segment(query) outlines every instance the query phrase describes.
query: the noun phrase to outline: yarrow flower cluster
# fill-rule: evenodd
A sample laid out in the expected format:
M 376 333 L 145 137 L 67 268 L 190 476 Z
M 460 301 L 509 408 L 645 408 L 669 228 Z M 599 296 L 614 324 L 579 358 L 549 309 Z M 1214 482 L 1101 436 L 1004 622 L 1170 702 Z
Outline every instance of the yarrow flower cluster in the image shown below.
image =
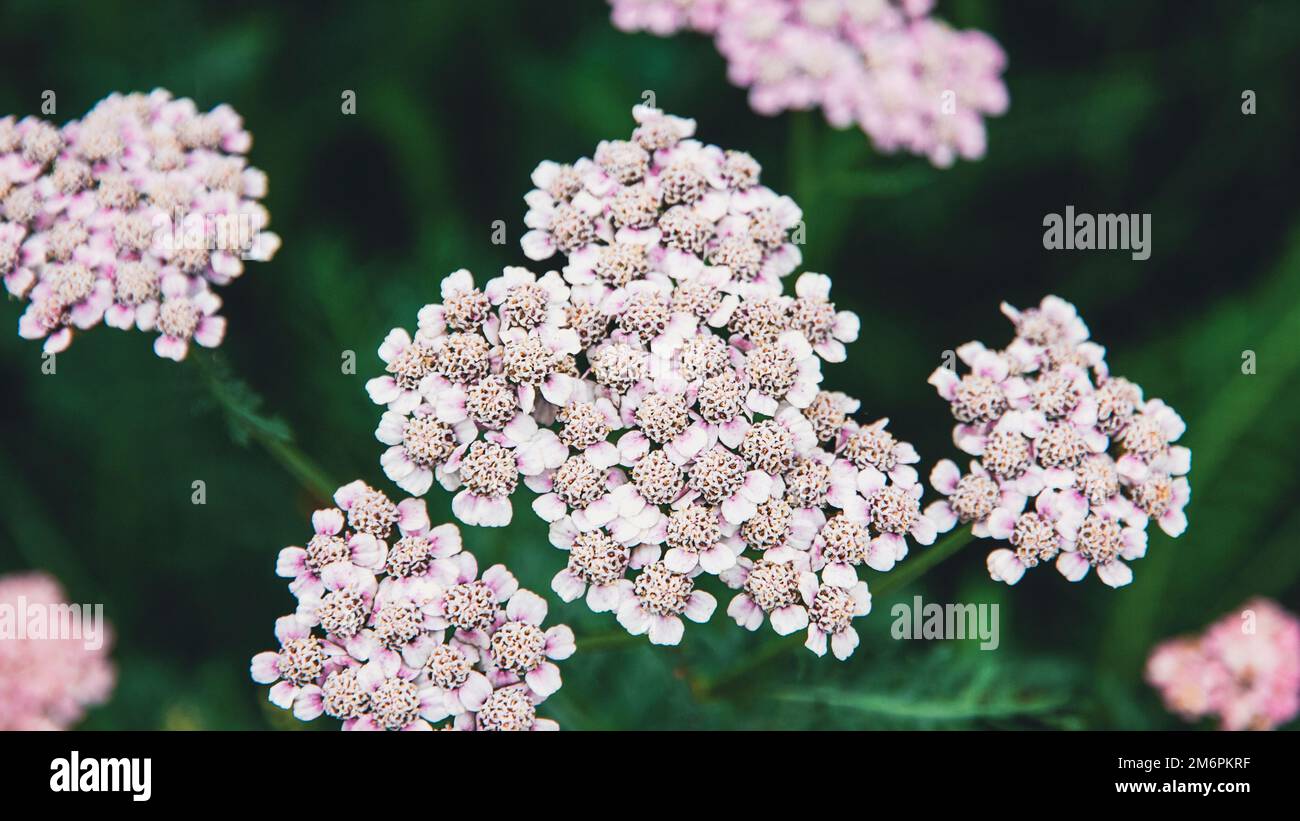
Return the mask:
M 1010 100 L 1001 76 L 1006 63 L 1004 51 L 983 31 L 958 31 L 930 16 L 934 0 L 611 0 L 613 24 L 624 31 L 647 31 L 663 37 L 686 29 L 710 35 L 728 64 L 728 77 L 733 84 L 748 88 L 750 105 L 759 114 L 774 115 L 786 110 L 822 109 L 829 123 L 838 128 L 857 125 L 882 152 L 904 151 L 928 157 L 935 166 L 948 167 L 959 157 L 978 160 L 986 151 L 984 117 L 1004 114 Z
M 850 418 L 860 404 L 846 395 L 820 390 L 822 361 L 840 362 L 860 329 L 855 314 L 835 309 L 825 275 L 804 272 L 788 296 L 782 282 L 800 263 L 798 205 L 760 184 L 761 166 L 749 155 L 693 140 L 695 123 L 640 105 L 631 139 L 602 141 L 592 156 L 569 164 L 543 161 L 534 172 L 522 248 L 535 261 L 562 255 L 566 264 L 543 275 L 513 267 L 478 288 L 468 271 L 456 271 L 442 282 L 442 302 L 422 308 L 417 331 L 392 330 L 379 352 L 389 372 L 367 383 L 373 401 L 387 406 L 376 435 L 388 448 L 381 461 L 389 477 L 417 496 L 435 479 L 457 493 L 452 509 L 467 524 L 504 525 L 513 515 L 509 498 L 521 482 L 539 495 L 532 509 L 551 525 L 551 541 L 570 557 L 552 587 L 567 602 L 583 596 L 595 612 L 612 612 L 626 629 L 662 645 L 679 642 L 686 620 L 707 621 L 717 606 L 713 596 L 695 585 L 700 574 L 714 574 L 739 591 L 727 613 L 751 631 L 768 618 L 782 635 L 807 628 L 809 648 L 847 658 L 859 639 L 850 622 L 870 609 L 870 596 L 858 568 L 888 570 L 908 553 L 907 536 L 929 545 L 936 527 L 921 511 L 916 451 L 886 430 L 887 419 L 863 426 Z
M 313 513 L 313 534 L 305 546 L 285 547 L 278 557 L 277 574 L 291 580 L 289 587 L 299 601 L 295 612 L 277 619 L 275 629 L 280 649 L 257 654 L 250 665 L 253 681 L 272 685 L 269 700 L 305 722 L 324 714 L 341 721 L 343 730 L 430 730 L 438 722 L 443 730 L 554 730 L 559 725 L 537 715 L 537 706 L 562 686 L 557 661 L 570 657 L 575 648 L 572 631 L 565 625 L 543 628 L 548 606 L 541 597 L 523 588 L 502 564 L 479 572 L 475 556 L 464 550 L 455 524 L 431 526 L 423 500 L 407 499 L 398 503 L 358 480 L 337 490 L 333 507 Z
M 1035 308 L 1019 310 L 1003 302 L 1002 310 L 1015 326 L 1016 337 L 1004 350 L 993 350 L 973 341 L 955 350 L 968 372 L 959 375 L 953 367 L 941 366 L 928 379 L 950 406 L 955 419 L 954 440 L 959 449 L 974 457 L 965 475 L 953 461 L 941 460 L 931 472 L 931 486 L 949 498 L 926 509 L 942 531 L 969 522 L 975 536 L 1009 542 L 989 554 L 987 564 L 992 579 L 1015 585 L 1027 570 L 1050 561 L 1070 581 L 1080 581 L 1094 567 L 1103 583 L 1116 588 L 1132 582 L 1132 569 L 1125 563 L 1146 555 L 1148 525 L 1153 519 L 1169 536 L 1179 537 L 1188 525 L 1184 510 L 1189 498 L 1190 450 L 1176 443 L 1186 428 L 1178 414 L 1160 399 L 1144 399 L 1141 387 L 1108 371 L 1104 348 L 1089 339 L 1089 330 L 1072 304 L 1050 295 Z
M 105 634 L 96 647 L 87 642 L 87 636 L 67 637 L 44 630 L 38 637 L 24 615 L 34 608 L 67 608 L 67 597 L 57 580 L 43 573 L 21 573 L 0 577 L 0 610 L 8 611 L 7 618 L 0 618 L 5 634 L 0 638 L 0 730 L 64 730 L 84 718 L 86 708 L 106 703 L 115 686 L 116 673 L 108 657 L 111 642 Z M 24 619 L 22 636 L 17 634 L 20 619 Z M 58 623 L 67 623 L 65 613 Z
M 1300 620 L 1269 599 L 1255 599 L 1245 604 L 1240 611 L 1227 614 L 1200 636 L 1173 639 L 1156 646 L 1146 665 L 1146 680 L 1158 690 L 1167 708 L 1189 721 L 1215 716 L 1223 730 L 1269 730 L 1293 720 L 1300 711 Z
M 246 164 L 251 138 L 235 110 L 223 104 L 203 114 L 191 99 L 177 99 L 164 89 L 148 93 L 114 94 L 99 102 L 86 116 L 59 128 L 36 117 L 0 119 L 0 272 L 8 291 L 28 304 L 18 323 L 20 337 L 43 341 L 45 353 L 65 351 L 75 334 L 100 324 L 155 333 L 154 352 L 177 362 L 185 357 L 191 341 L 208 348 L 221 344 L 226 319 L 216 314 L 222 304 L 212 286 L 223 286 L 242 273 L 245 259 L 268 261 L 280 245 L 279 237 L 266 230 L 270 215 L 259 201 L 267 192 L 266 174 Z

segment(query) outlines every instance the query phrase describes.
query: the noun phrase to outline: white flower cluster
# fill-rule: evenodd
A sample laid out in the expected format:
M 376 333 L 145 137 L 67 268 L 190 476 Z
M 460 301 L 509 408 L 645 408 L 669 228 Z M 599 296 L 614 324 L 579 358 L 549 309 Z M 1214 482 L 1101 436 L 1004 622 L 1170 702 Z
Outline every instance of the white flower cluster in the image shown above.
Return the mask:
M 1009 542 L 1012 547 L 993 550 L 987 558 L 991 578 L 1014 585 L 1028 569 L 1050 560 L 1069 581 L 1080 581 L 1093 566 L 1104 583 L 1116 588 L 1130 583 L 1134 574 L 1125 562 L 1146 555 L 1148 521 L 1153 518 L 1168 535 L 1178 537 L 1188 525 L 1183 510 L 1189 499 L 1190 450 L 1175 444 L 1186 428 L 1178 414 L 1158 398 L 1144 401 L 1141 387 L 1108 371 L 1104 348 L 1089 339 L 1090 334 L 1074 305 L 1050 295 L 1037 307 L 1021 311 L 1003 302 L 1002 310 L 1015 326 L 1016 338 L 1004 350 L 992 350 L 977 342 L 966 343 L 955 352 L 970 371 L 960 376 L 952 368 L 939 367 L 928 380 L 950 404 L 955 419 L 954 442 L 974 458 L 965 476 L 951 460 L 938 462 L 931 474 L 931 485 L 949 498 L 926 509 L 944 531 L 959 522 L 972 524 L 973 535 Z
M 553 661 L 568 658 L 575 650 L 573 632 L 565 625 L 542 629 L 548 606 L 541 597 L 523 588 L 502 564 L 479 573 L 474 555 L 464 550 L 455 524 L 431 527 L 423 500 L 408 499 L 398 503 L 358 480 L 337 490 L 334 507 L 314 512 L 314 535 L 305 546 L 284 548 L 278 557 L 277 574 L 292 579 L 289 587 L 299 601 L 295 613 L 277 619 L 275 631 L 281 648 L 257 654 L 250 665 L 253 680 L 271 686 L 270 701 L 306 722 L 324 714 L 342 721 L 343 730 L 426 730 L 450 718 L 445 730 L 554 730 L 557 723 L 537 717 L 536 706 L 561 687 L 561 677 Z
M 860 327 L 857 317 L 831 303 L 829 277 L 807 272 L 797 278 L 793 294 L 783 294 L 783 280 L 799 266 L 800 209 L 760 183 L 760 166 L 751 156 L 695 141 L 694 123 L 641 105 L 631 139 L 600 142 L 593 156 L 568 164 L 544 162 L 534 171 L 523 248 L 536 261 L 563 254 L 567 264 L 543 275 L 511 267 L 479 289 L 468 271 L 457 271 L 442 282 L 442 302 L 422 308 L 416 334 L 394 329 L 379 350 L 389 373 L 367 383 L 372 400 L 387 407 L 376 434 L 388 448 L 381 461 L 389 477 L 413 495 L 427 492 L 434 478 L 456 494 L 452 509 L 466 524 L 505 525 L 512 519 L 511 495 L 521 480 L 539 495 L 532 507 L 551 526 L 551 541 L 570 555 L 552 586 L 566 602 L 585 595 L 592 610 L 614 612 L 626 629 L 663 645 L 679 642 L 685 618 L 704 622 L 715 611 L 716 599 L 694 583 L 701 573 L 713 574 L 740 591 L 727 610 L 740 625 L 755 630 L 767 615 L 781 634 L 808 628 L 810 649 L 846 657 L 858 641 L 850 620 L 869 611 L 870 595 L 856 568 L 889 569 L 908 552 L 906 534 L 929 545 L 936 527 L 921 513 L 916 451 L 886 430 L 887 419 L 863 427 L 850 419 L 859 402 L 821 389 L 821 362 L 842 362 Z
M 265 230 L 271 217 L 260 201 L 268 191 L 266 175 L 246 162 L 252 139 L 238 114 L 226 104 L 204 113 L 189 99 L 176 99 L 164 89 L 147 94 L 110 95 L 83 117 L 59 128 L 38 118 L 0 118 L 0 273 L 9 292 L 29 303 L 19 322 L 19 335 L 28 339 L 43 339 L 46 354 L 62 352 L 75 334 L 100 324 L 155 333 L 155 353 L 178 362 L 186 356 L 191 341 L 209 348 L 221 344 L 226 326 L 214 286 L 224 286 L 244 271 L 244 260 L 269 260 L 281 244 L 277 235 Z

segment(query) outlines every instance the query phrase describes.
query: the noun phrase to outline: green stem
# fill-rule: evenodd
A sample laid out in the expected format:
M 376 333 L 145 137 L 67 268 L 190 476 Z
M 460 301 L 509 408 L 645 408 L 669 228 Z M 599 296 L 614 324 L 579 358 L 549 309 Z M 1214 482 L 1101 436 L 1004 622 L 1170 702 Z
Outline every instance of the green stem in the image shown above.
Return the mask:
M 625 630 L 618 630 L 598 634 L 578 639 L 577 644 L 581 652 L 597 652 L 605 650 L 615 650 L 646 643 L 643 636 L 634 636 Z
M 874 587 L 873 598 L 882 598 L 890 595 L 904 586 L 913 582 L 931 569 L 956 553 L 963 547 L 970 543 L 973 537 L 969 525 L 964 525 L 949 533 L 909 561 L 904 562 L 899 569 L 891 572 Z
M 291 442 L 269 437 L 255 437 L 267 453 L 271 456 L 306 489 L 312 492 L 323 500 L 330 500 L 340 484 L 327 477 L 324 470 Z
M 811 112 L 792 112 L 790 116 L 790 136 L 788 142 L 788 166 L 791 175 L 790 186 L 791 194 L 806 215 L 817 210 L 816 199 L 819 193 L 820 177 L 817 168 L 817 145 L 816 123 Z M 805 215 L 805 224 L 809 221 Z
M 246 383 L 231 374 L 224 360 L 214 353 L 192 352 L 189 359 L 195 362 L 204 384 L 212 398 L 225 415 L 233 437 L 239 445 L 254 440 L 305 489 L 322 500 L 330 499 L 338 486 L 317 463 L 297 447 L 291 430 L 281 418 L 264 416 L 260 411 L 263 399 Z
M 948 534 L 918 556 L 906 562 L 876 585 L 873 591 L 873 599 L 889 595 L 911 583 L 970 543 L 972 537 L 969 526 L 963 526 Z M 694 683 L 693 688 L 696 698 L 702 701 L 714 698 L 748 679 L 753 672 L 763 667 L 783 654 L 803 644 L 804 636 L 801 631 L 791 635 L 769 641 L 757 652 L 747 657 L 739 664 L 713 678 Z

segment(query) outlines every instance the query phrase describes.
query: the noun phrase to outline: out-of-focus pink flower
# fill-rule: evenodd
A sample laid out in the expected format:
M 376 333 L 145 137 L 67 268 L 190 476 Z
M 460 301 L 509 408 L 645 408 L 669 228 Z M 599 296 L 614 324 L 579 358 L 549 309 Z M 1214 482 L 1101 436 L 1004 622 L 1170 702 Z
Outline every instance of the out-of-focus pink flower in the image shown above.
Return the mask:
M 983 31 L 958 31 L 930 16 L 931 0 L 886 0 L 864 3 L 853 0 L 610 0 L 614 25 L 625 31 L 646 31 L 664 37 L 685 29 L 710 34 L 727 62 L 728 79 L 749 91 L 750 106 L 759 114 L 774 115 L 783 111 L 821 108 L 829 123 L 840 129 L 856 125 L 869 136 L 878 150 L 889 153 L 900 151 L 926 156 L 936 167 L 949 167 L 957 158 L 978 159 L 986 153 L 985 117 L 1004 114 L 1010 99 L 1001 77 L 1007 58 L 997 43 Z
M 649 31 L 662 37 L 686 29 L 707 33 L 714 31 L 722 12 L 727 4 L 726 0 L 611 0 L 613 23 L 623 31 Z
M 0 608 L 10 611 L 7 631 L 15 631 L 21 618 L 26 628 L 21 636 L 15 632 L 0 637 L 0 730 L 60 730 L 68 728 L 82 719 L 87 708 L 106 702 L 115 686 L 116 673 L 108 657 L 111 641 L 107 625 L 99 624 L 99 647 L 90 646 L 91 636 L 71 637 L 42 630 L 43 638 L 31 632 L 31 609 L 67 607 L 67 597 L 57 581 L 44 573 L 31 572 L 0 577 Z M 60 616 L 51 616 L 58 625 Z
M 1300 620 L 1269 599 L 1256 598 L 1213 624 L 1201 636 L 1168 640 L 1154 648 L 1146 664 L 1146 680 L 1159 691 L 1167 708 L 1189 721 L 1214 716 L 1224 730 L 1271 729 L 1293 720 L 1300 711 Z

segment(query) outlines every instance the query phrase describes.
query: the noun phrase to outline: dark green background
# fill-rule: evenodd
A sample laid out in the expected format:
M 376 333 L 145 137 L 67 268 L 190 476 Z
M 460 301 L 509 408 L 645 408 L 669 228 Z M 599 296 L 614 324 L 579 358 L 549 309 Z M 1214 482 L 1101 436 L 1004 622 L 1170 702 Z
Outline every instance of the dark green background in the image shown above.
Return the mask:
M 740 631 L 722 611 L 671 650 L 623 640 L 614 619 L 555 601 L 548 582 L 563 560 L 520 494 L 511 528 L 464 532 L 482 564 L 505 560 L 525 585 L 549 596 L 552 618 L 574 625 L 580 652 L 562 666 L 566 685 L 542 710 L 572 728 L 1176 727 L 1139 675 L 1153 642 L 1203 625 L 1257 593 L 1300 605 L 1297 408 L 1300 391 L 1300 214 L 1295 199 L 1297 4 L 939 2 L 941 17 L 992 33 L 1009 53 L 1010 113 L 990 123 L 987 159 L 936 172 L 921 158 L 877 156 L 860 132 L 832 132 L 817 115 L 755 116 L 707 38 L 625 35 L 611 28 L 604 2 L 249 3 L 69 4 L 41 0 L 0 3 L 0 113 L 37 114 L 43 90 L 56 90 L 60 124 L 111 92 L 166 87 L 207 107 L 232 103 L 255 136 L 251 159 L 272 181 L 268 205 L 284 248 L 223 292 L 230 324 L 223 356 L 338 484 L 359 476 L 386 489 L 364 380 L 382 369 L 374 351 L 389 327 L 410 326 L 444 274 L 467 266 L 482 279 L 525 259 L 518 247 L 529 173 L 540 159 L 571 160 L 631 131 L 630 108 L 650 88 L 667 111 L 697 119 L 703 140 L 754 153 L 770 186 L 797 197 L 807 217 L 806 268 L 832 274 L 836 300 L 861 314 L 864 329 L 845 364 L 826 368 L 826 385 L 861 396 L 867 417 L 889 416 L 894 433 L 917 444 L 925 464 L 953 456 L 948 410 L 924 381 L 944 351 L 975 337 L 998 346 L 1010 338 L 998 301 L 1027 305 L 1052 292 L 1078 303 L 1113 367 L 1184 414 L 1193 458 L 1190 530 L 1176 542 L 1154 529 L 1132 586 L 1114 592 L 1094 578 L 1073 586 L 1047 567 L 1009 589 L 986 578 L 983 543 L 968 547 L 907 590 L 933 601 L 1001 602 L 1002 648 L 980 653 L 973 643 L 893 642 L 888 598 L 858 624 L 864 643 L 846 665 L 801 651 L 777 656 L 708 701 L 695 685 L 743 665 L 775 637 Z M 156 359 L 147 336 L 101 328 L 79 338 L 44 377 L 38 345 L 0 333 L 5 432 L 0 443 L 0 571 L 39 566 L 58 574 L 77 600 L 102 602 L 119 635 L 117 693 L 84 724 L 94 728 L 255 728 L 300 726 L 268 705 L 246 674 L 250 655 L 273 646 L 272 623 L 293 601 L 273 569 L 278 548 L 305 539 L 317 499 L 255 445 L 239 446 L 195 367 Z M 1069 204 L 1084 212 L 1151 212 L 1154 250 L 1146 263 L 1119 252 L 1044 251 L 1041 219 Z M 428 497 L 435 521 L 450 518 L 448 494 Z M 342 90 L 357 91 L 357 115 L 340 114 Z M 358 375 L 340 374 L 343 351 L 357 351 Z M 194 479 L 207 482 L 207 505 L 189 503 Z M 1242 90 L 1258 94 L 1258 114 L 1241 114 Z M 1241 374 L 1244 349 L 1257 351 L 1258 374 Z M 508 245 L 490 243 L 493 220 L 508 225 Z M 13 332 L 22 307 L 11 301 L 3 313 Z

